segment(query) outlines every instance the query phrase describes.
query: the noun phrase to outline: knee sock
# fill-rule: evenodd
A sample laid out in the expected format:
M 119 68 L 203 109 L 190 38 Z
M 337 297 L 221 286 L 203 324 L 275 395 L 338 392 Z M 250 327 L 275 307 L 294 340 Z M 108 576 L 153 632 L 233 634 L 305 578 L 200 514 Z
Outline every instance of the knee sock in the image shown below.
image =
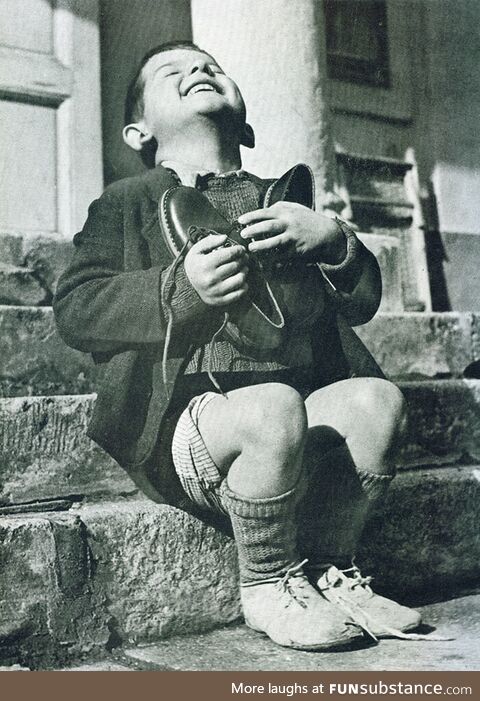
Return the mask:
M 357 468 L 357 473 L 364 493 L 371 507 L 379 505 L 383 500 L 388 490 L 390 484 L 394 476 L 393 474 L 389 474 L 371 473 Z
M 343 569 L 351 566 L 366 519 L 372 507 L 379 504 L 384 496 L 392 479 L 392 475 L 385 475 L 357 469 L 346 446 L 342 446 L 329 452 L 327 456 L 312 468 L 309 478 L 309 485 L 303 498 L 299 503 L 298 513 L 299 533 L 299 548 L 304 556 L 309 559 L 309 566 L 315 566 L 319 564 L 334 564 Z
M 229 489 L 226 478 L 221 487 L 221 497 L 230 517 L 237 547 L 241 582 L 249 582 L 282 576 L 290 566 L 298 563 L 299 559 L 296 548 L 297 533 L 295 512 L 298 499 L 296 487 L 281 495 L 269 498 L 254 499 L 242 497 Z

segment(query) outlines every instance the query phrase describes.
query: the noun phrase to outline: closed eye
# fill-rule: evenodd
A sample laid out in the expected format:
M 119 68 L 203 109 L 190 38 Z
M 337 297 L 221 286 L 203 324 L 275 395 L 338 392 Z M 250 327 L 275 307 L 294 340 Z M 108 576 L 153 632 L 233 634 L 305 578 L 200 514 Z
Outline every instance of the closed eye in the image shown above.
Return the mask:
M 171 65 L 163 65 L 156 68 L 153 73 L 154 77 L 159 76 L 161 78 L 165 78 L 179 74 L 179 69 L 174 67 Z

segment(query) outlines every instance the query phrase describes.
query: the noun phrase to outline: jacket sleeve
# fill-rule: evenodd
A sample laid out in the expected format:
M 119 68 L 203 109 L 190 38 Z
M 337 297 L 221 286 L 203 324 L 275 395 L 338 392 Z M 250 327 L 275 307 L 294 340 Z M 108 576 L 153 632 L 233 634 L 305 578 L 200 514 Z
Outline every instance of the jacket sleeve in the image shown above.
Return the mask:
M 96 353 L 114 353 L 163 343 L 167 330 L 169 310 L 172 310 L 172 342 L 176 334 L 184 333 L 189 323 L 210 312 L 191 285 L 181 265 L 175 270 L 173 266 L 126 271 L 124 264 L 124 240 L 123 193 L 112 187 L 90 206 L 87 220 L 82 231 L 73 238 L 75 248 L 71 264 L 59 280 L 53 306 L 59 333 L 67 344 L 81 351 Z M 171 289 L 168 305 L 162 297 L 166 280 Z
M 341 313 L 350 326 L 354 326 L 363 324 L 369 321 L 376 313 L 380 304 L 382 293 L 382 283 L 379 265 L 375 257 L 358 238 L 353 230 L 345 225 L 340 225 L 347 238 L 347 251 L 345 259 L 337 265 L 319 263 L 320 269 L 325 279 L 327 292 L 337 310 Z

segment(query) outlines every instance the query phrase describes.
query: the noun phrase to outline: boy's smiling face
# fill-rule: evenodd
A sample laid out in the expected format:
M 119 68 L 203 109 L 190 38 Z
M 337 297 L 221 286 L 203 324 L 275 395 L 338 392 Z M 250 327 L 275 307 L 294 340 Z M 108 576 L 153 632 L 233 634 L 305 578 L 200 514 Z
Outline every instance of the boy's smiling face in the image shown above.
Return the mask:
M 182 129 L 200 115 L 214 117 L 226 112 L 232 121 L 237 121 L 241 130 L 245 120 L 245 105 L 239 89 L 233 80 L 227 76 L 213 58 L 207 54 L 196 50 L 179 48 L 162 52 L 153 56 L 144 67 L 142 73 L 144 84 L 144 120 L 157 140 L 168 138 L 168 134 Z

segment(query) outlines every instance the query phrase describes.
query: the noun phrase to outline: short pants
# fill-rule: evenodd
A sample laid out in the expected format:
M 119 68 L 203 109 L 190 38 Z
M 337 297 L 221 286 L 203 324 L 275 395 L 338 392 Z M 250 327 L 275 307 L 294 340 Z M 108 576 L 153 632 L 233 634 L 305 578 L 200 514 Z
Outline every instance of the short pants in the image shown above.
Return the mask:
M 218 468 L 209 454 L 198 428 L 198 421 L 202 412 L 209 402 L 219 395 L 213 392 L 206 392 L 192 398 L 178 420 L 175 430 L 172 443 L 172 455 L 175 468 L 183 489 L 192 501 L 198 506 L 203 509 L 227 514 L 220 492 L 220 487 L 224 478 L 219 472 Z

